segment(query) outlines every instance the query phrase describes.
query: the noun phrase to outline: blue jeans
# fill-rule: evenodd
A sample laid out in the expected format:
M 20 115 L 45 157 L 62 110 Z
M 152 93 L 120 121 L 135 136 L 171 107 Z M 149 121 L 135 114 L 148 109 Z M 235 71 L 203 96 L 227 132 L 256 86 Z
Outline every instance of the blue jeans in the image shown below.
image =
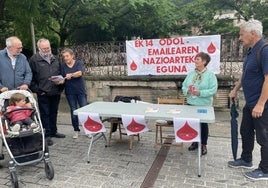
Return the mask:
M 72 95 L 66 95 L 67 100 L 70 107 L 70 109 L 72 125 L 74 129 L 74 131 L 80 131 L 79 126 L 78 116 L 73 114 L 74 110 L 76 110 L 78 107 L 79 104 L 79 107 L 83 107 L 83 106 L 87 105 L 87 95 L 83 94 L 74 94 Z
M 39 109 L 40 111 L 40 115 L 43 127 L 44 127 L 45 131 L 45 136 L 48 137 L 49 137 L 56 134 L 57 132 L 57 119 L 58 109 L 60 101 L 60 95 L 54 95 L 50 96 L 46 95 L 37 95 Z

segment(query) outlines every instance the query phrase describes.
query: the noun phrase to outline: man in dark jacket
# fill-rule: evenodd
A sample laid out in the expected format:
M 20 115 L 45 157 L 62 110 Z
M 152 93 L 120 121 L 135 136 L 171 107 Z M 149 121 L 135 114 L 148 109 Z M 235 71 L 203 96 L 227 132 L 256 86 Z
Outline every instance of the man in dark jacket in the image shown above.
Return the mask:
M 54 144 L 50 137 L 62 138 L 66 136 L 57 132 L 57 118 L 58 110 L 61 94 L 63 90 L 63 86 L 58 83 L 51 80 L 51 77 L 54 76 L 60 75 L 60 70 L 61 66 L 59 62 L 55 56 L 51 52 L 51 48 L 49 40 L 43 38 L 38 40 L 37 45 L 39 52 L 33 55 L 29 60 L 33 75 L 32 81 L 30 87 L 33 92 L 37 94 L 38 103 L 39 107 L 42 124 L 45 129 L 45 134 L 48 145 Z

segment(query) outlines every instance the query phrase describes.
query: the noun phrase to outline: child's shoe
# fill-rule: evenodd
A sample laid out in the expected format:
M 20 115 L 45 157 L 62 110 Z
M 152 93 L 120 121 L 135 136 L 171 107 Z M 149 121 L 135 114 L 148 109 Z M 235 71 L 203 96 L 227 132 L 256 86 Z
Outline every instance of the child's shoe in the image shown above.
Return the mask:
M 31 125 L 30 125 L 32 129 L 34 129 L 38 127 L 36 123 L 31 123 Z
M 12 128 L 11 126 L 11 131 L 15 132 L 19 132 L 20 131 L 20 127 L 22 127 L 18 124 L 15 124 Z

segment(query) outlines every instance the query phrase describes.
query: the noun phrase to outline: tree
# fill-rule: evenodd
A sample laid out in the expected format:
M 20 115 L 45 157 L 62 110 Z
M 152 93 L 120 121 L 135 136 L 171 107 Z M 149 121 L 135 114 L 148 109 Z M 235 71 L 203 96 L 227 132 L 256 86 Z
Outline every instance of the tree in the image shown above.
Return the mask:
M 105 38 L 103 39 L 107 40 L 124 40 L 129 39 L 134 36 L 144 38 L 156 38 L 169 35 L 169 30 L 171 30 L 175 21 L 175 15 L 176 7 L 172 1 L 168 0 L 151 0 L 147 1 L 143 0 L 111 0 L 102 10 L 98 10 L 99 14 L 99 20 L 104 20 L 103 24 L 98 26 L 97 23 L 89 24 L 87 28 L 83 28 L 82 31 L 78 29 L 78 34 L 72 36 L 74 40 L 79 40 L 81 37 L 80 33 L 86 31 L 90 32 L 90 28 L 96 30 L 90 34 L 99 37 L 95 39 Z M 101 36 L 97 35 L 101 33 Z M 89 38 L 93 36 L 88 36 Z
M 178 30 L 178 34 L 183 35 L 194 35 L 215 34 L 228 34 L 235 33 L 236 31 L 233 24 L 233 20 L 229 19 L 219 19 L 215 17 L 219 12 L 218 5 L 219 4 L 215 4 L 213 0 L 198 0 L 194 1 L 189 1 L 186 5 L 185 3 L 180 5 L 180 11 L 178 11 L 176 25 L 174 25 L 174 31 Z
M 265 34 L 268 32 L 268 19 L 265 14 L 268 10 L 268 6 L 266 1 L 238 0 L 227 0 L 223 1 L 207 0 L 97 0 L 14 0 L 10 1 L 2 0 L 0 3 L 0 18 L 1 30 L 0 43 L 3 48 L 4 44 L 4 39 L 11 35 L 15 35 L 21 38 L 25 48 L 31 49 L 30 23 L 32 19 L 35 27 L 36 39 L 43 37 L 49 38 L 54 48 L 60 46 L 77 44 L 89 41 L 126 40 L 134 36 L 144 38 L 153 38 L 168 37 L 174 35 L 193 35 L 216 34 L 237 34 L 239 29 L 234 26 L 233 19 L 214 17 L 222 14 L 226 11 L 235 11 L 239 20 L 247 20 L 253 17 L 263 22 Z
M 213 7 L 214 6 L 218 13 L 219 14 L 223 13 L 228 10 L 230 11 L 234 11 L 236 16 L 238 20 L 238 22 L 242 20 L 247 21 L 253 18 L 256 19 L 260 20 L 263 24 L 263 29 L 264 33 L 267 37 L 268 31 L 268 19 L 266 15 L 266 13 L 268 10 L 268 5 L 267 1 L 259 0 L 232 0 L 218 1 L 210 0 L 209 4 L 210 3 Z

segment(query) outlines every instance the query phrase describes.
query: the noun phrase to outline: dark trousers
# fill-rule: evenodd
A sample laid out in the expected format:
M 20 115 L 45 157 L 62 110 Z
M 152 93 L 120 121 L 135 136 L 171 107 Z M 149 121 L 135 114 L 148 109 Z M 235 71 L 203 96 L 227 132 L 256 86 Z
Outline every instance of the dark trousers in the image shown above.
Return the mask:
M 208 135 L 209 131 L 208 127 L 208 123 L 202 123 L 200 124 L 201 128 L 201 144 L 203 145 L 207 145 Z
M 44 95 L 37 95 L 38 100 L 38 104 L 40 112 L 40 115 L 43 127 L 45 128 L 45 136 L 48 137 L 56 134 L 57 132 L 57 118 L 58 110 L 60 99 L 60 95 L 54 95 L 50 96 Z
M 261 168 L 264 173 L 268 173 L 268 109 L 264 109 L 262 116 L 263 117 L 257 118 L 253 118 L 252 116 L 252 112 L 253 108 L 245 106 L 243 109 L 243 115 L 240 129 L 240 133 L 242 138 L 242 152 L 241 157 L 244 161 L 249 162 L 253 161 L 252 160 L 252 152 L 254 148 L 254 144 L 255 132 L 256 134 L 256 138 L 257 142 L 261 147 L 261 160 L 259 164 L 259 168 Z
M 79 126 L 78 116 L 73 114 L 73 111 L 77 109 L 79 104 L 79 107 L 83 107 L 83 106 L 87 105 L 87 95 L 83 94 L 76 94 L 72 95 L 66 95 L 67 100 L 70 107 L 70 113 L 71 117 L 72 125 L 74 129 L 74 131 L 80 131 Z

